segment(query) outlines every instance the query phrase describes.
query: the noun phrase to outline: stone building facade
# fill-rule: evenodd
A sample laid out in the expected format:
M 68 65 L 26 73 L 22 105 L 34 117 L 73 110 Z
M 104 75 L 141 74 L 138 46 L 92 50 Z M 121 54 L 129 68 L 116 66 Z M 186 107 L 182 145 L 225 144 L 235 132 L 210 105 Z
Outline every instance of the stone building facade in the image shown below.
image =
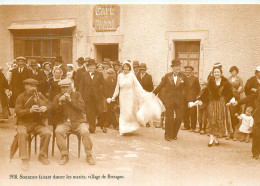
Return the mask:
M 206 79 L 214 63 L 219 62 L 223 64 L 224 75 L 229 76 L 228 69 L 235 64 L 240 70 L 240 75 L 245 80 L 254 74 L 255 67 L 260 65 L 260 5 L 254 5 L 1 5 L 0 10 L 0 39 L 1 43 L 0 62 L 1 67 L 18 56 L 23 55 L 29 58 L 36 57 L 44 61 L 52 60 L 54 56 L 61 55 L 66 63 L 76 63 L 76 59 L 81 56 L 95 58 L 99 63 L 106 57 L 122 61 L 126 59 L 135 60 L 146 63 L 148 67 L 148 72 L 152 74 L 155 86 L 159 83 L 162 76 L 170 70 L 170 63 L 172 59 L 177 57 L 181 59 L 184 65 L 189 64 L 194 66 L 196 75 L 202 80 Z

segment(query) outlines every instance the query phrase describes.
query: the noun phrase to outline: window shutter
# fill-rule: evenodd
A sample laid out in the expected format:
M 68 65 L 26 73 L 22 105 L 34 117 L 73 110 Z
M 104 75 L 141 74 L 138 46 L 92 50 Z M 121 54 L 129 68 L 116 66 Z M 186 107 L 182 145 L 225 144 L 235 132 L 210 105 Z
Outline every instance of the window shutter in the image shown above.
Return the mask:
M 25 40 L 23 39 L 14 39 L 14 58 L 21 56 L 25 56 Z
M 69 63 L 73 63 L 72 58 L 72 39 L 70 38 L 61 38 L 60 41 L 60 53 L 64 62 L 62 63 L 66 64 Z

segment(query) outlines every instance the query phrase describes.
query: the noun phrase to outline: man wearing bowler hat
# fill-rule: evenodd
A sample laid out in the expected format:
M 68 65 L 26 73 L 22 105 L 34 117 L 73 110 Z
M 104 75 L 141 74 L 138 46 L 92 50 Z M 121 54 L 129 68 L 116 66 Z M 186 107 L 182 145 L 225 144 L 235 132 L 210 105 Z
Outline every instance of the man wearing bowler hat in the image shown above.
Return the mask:
M 32 60 L 30 66 L 32 69 L 32 78 L 38 81 L 39 81 L 39 85 L 38 90 L 45 95 L 47 92 L 48 91 L 46 86 L 48 78 L 47 80 L 47 78 L 43 70 L 40 69 L 36 60 L 34 60 L 36 59 Z
M 80 82 L 82 77 L 82 74 L 87 71 L 86 62 L 87 64 L 89 59 L 90 61 L 90 58 L 85 58 L 85 61 L 83 57 L 79 57 L 81 58 L 78 58 L 77 62 L 79 63 L 77 64 L 81 64 L 82 62 L 82 66 L 81 67 L 77 69 L 75 77 L 75 84 L 74 82 L 76 90 L 79 91 Z
M 27 145 L 28 141 L 28 133 L 32 132 L 37 134 L 41 137 L 40 146 L 40 153 L 38 159 L 41 163 L 45 165 L 49 164 L 47 157 L 48 149 L 51 133 L 47 126 L 43 122 L 44 113 L 45 113 L 47 109 L 46 104 L 47 104 L 47 100 L 41 93 L 37 93 L 37 86 L 39 85 L 39 81 L 30 78 L 23 81 L 24 86 L 26 91 L 18 96 L 15 106 L 15 112 L 17 116 L 17 133 L 19 150 L 19 154 L 22 160 L 22 170 L 29 170 L 29 165 Z
M 28 68 L 27 67 L 26 63 L 27 61 L 25 57 L 17 57 L 16 59 L 17 67 L 11 70 L 10 90 L 12 93 L 12 97 L 11 95 L 9 106 L 12 108 L 14 108 L 17 97 L 25 90 L 24 87 L 23 80 L 27 79 L 31 77 L 32 77 L 32 71 Z
M 139 61 L 135 60 L 133 62 L 133 69 L 136 76 L 137 76 L 137 75 L 139 71 Z
M 140 63 L 139 68 L 139 72 L 136 76 L 138 80 L 145 91 L 146 90 L 148 92 L 152 92 L 154 88 L 153 85 L 152 76 L 145 71 L 147 71 L 147 67 L 145 63 Z M 150 127 L 150 124 L 148 123 L 147 122 L 146 127 Z
M 197 107 L 188 108 L 188 103 L 196 101 L 200 91 L 200 86 L 198 78 L 196 77 L 192 74 L 194 70 L 193 66 L 188 65 L 184 67 L 185 69 L 185 74 L 187 77 L 187 81 L 188 87 L 185 98 L 185 106 L 183 122 L 184 122 L 184 130 L 190 130 L 191 132 L 195 132 L 196 128 L 197 120 Z
M 147 92 L 152 92 L 154 88 L 153 85 L 152 76 L 145 71 L 147 71 L 147 67 L 145 63 L 141 63 L 139 67 L 139 74 L 138 72 L 137 78 L 142 86 L 144 90 L 149 91 Z
M 165 106 L 166 110 L 166 114 L 165 135 L 165 140 L 169 141 L 176 140 L 177 140 L 177 135 L 183 118 L 184 112 L 184 100 L 185 96 L 184 94 L 188 87 L 187 80 L 186 81 L 187 77 L 181 72 L 180 73 L 181 69 L 180 67 L 181 63 L 178 59 L 174 59 L 171 66 L 172 68 L 172 72 L 166 74 L 162 79 L 160 83 L 153 92 L 157 95 L 163 87 L 164 88 L 166 93 L 164 99 Z M 174 111 L 176 116 L 174 119 Z
M 104 94 L 105 81 L 102 73 L 97 71 L 96 70 L 96 64 L 94 59 L 89 59 L 87 65 L 87 67 L 88 71 L 84 72 L 82 76 L 79 88 L 82 96 L 85 103 L 86 109 L 86 114 L 89 125 L 89 129 L 90 133 L 94 133 L 94 132 L 96 128 L 96 120 L 97 116 L 103 112 L 104 108 L 104 102 L 105 92 Z M 107 130 L 103 128 L 105 118 L 103 116 L 102 120 L 101 117 L 99 121 L 100 126 L 103 130 L 104 133 Z

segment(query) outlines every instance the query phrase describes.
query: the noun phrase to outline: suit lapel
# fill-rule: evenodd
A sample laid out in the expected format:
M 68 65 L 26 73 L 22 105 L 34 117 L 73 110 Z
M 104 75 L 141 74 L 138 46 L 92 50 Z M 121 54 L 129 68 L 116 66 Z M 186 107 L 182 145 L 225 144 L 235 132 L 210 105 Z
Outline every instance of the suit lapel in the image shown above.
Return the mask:
M 170 73 L 168 77 L 168 79 L 171 85 L 175 86 L 173 77 L 173 73 Z
M 181 83 L 182 79 L 182 78 L 179 73 L 177 77 L 176 87 Z

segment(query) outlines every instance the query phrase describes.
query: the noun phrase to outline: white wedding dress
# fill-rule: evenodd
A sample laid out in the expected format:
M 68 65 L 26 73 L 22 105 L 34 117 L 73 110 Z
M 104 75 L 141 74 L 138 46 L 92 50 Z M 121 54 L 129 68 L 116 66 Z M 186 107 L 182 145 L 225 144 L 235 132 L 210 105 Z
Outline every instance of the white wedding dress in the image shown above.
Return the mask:
M 130 133 L 137 130 L 140 125 L 144 125 L 148 122 L 154 119 L 160 120 L 161 114 L 165 109 L 160 99 L 153 94 L 154 93 L 147 92 L 143 89 L 136 77 L 132 71 L 126 74 L 121 72 L 118 76 L 117 83 L 113 97 L 115 98 L 119 95 L 120 112 L 119 121 L 119 131 L 121 136 L 126 133 Z

